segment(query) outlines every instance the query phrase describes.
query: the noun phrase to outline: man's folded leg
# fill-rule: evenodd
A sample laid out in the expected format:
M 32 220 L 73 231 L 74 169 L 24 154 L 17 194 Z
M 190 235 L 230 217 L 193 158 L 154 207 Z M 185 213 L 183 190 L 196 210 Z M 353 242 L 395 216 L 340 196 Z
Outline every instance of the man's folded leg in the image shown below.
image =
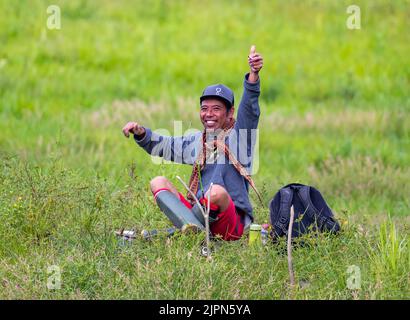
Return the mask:
M 210 207 L 211 211 L 210 217 L 212 215 L 214 222 L 210 223 L 210 229 L 213 236 L 221 236 L 223 240 L 231 241 L 240 239 L 243 233 L 244 229 L 244 225 L 242 221 L 241 217 L 237 212 L 234 204 L 232 200 L 233 199 L 229 199 L 229 204 L 226 210 L 222 212 L 219 211 L 219 207 L 211 201 Z M 202 197 L 201 202 L 206 206 L 207 204 L 207 199 Z

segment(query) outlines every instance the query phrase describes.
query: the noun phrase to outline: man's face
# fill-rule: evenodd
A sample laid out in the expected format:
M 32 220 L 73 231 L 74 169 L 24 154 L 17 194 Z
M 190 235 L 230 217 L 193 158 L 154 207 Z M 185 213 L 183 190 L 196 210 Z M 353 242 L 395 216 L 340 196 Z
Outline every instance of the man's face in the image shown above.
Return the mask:
M 234 107 L 230 108 L 229 113 L 225 105 L 221 100 L 215 99 L 210 98 L 208 99 L 204 99 L 201 104 L 200 115 L 201 121 L 204 126 L 206 130 L 211 130 L 211 131 L 223 128 L 224 125 L 229 122 L 233 115 Z

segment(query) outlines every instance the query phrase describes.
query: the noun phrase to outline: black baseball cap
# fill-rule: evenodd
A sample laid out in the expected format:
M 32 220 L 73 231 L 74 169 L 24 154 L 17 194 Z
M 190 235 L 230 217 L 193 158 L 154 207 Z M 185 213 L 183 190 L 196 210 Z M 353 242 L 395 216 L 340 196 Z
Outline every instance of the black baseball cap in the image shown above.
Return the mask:
M 232 90 L 226 86 L 221 84 L 214 84 L 216 85 L 211 85 L 205 88 L 200 98 L 200 102 L 201 104 L 204 99 L 210 98 L 214 98 L 219 99 L 226 103 L 228 109 L 230 109 L 234 104 L 234 95 Z

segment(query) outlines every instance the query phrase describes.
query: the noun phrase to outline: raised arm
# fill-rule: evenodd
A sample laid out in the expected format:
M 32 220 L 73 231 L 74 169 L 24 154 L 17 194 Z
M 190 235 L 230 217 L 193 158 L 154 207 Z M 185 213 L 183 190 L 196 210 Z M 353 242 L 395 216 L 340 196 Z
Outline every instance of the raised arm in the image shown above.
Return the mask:
M 259 101 L 260 89 L 260 85 L 259 72 L 263 66 L 263 58 L 260 54 L 256 52 L 255 46 L 253 45 L 250 50 L 250 53 L 248 57 L 248 63 L 250 67 L 250 72 L 245 76 L 244 85 L 244 89 L 241 101 L 238 109 L 237 116 L 236 129 L 256 129 L 258 125 L 258 122 L 260 114 Z
M 259 72 L 263 65 L 263 59 L 261 55 L 255 51 L 255 46 L 252 46 L 248 57 L 248 61 L 250 68 L 250 72 L 245 75 L 244 84 L 244 89 L 241 101 L 238 109 L 235 126 L 236 136 L 232 138 L 236 141 L 230 141 L 231 146 L 236 145 L 237 149 L 238 159 L 246 169 L 251 170 L 254 148 L 257 137 L 257 131 L 260 114 L 259 102 L 260 86 Z

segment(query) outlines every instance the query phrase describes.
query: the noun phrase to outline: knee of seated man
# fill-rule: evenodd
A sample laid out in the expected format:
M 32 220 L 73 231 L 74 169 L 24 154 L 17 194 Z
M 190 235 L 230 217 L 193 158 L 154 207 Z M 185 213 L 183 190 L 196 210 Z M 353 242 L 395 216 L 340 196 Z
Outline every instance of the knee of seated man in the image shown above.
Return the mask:
M 167 185 L 168 181 L 166 177 L 162 176 L 156 176 L 158 177 L 154 177 L 150 182 L 150 187 L 153 192 L 154 192 L 160 188 L 165 188 Z
M 226 201 L 229 197 L 229 195 L 224 187 L 220 185 L 213 185 L 211 192 L 211 203 L 218 203 L 222 201 Z

